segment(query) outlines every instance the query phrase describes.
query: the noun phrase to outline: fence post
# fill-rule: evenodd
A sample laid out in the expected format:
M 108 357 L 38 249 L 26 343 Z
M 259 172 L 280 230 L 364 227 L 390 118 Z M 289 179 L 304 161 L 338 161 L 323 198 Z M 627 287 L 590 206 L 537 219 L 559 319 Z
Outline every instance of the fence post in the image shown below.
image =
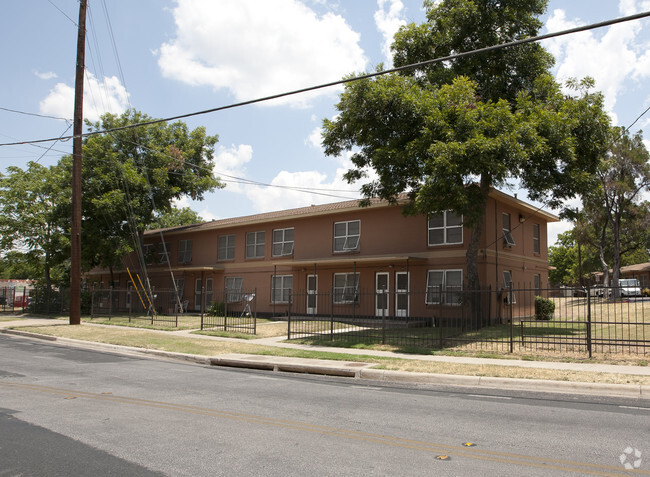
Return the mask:
M 333 341 L 334 331 L 334 299 L 335 301 L 334 292 L 334 288 L 332 284 L 330 299 L 330 341 Z
M 204 321 L 205 307 L 205 280 L 202 280 L 201 283 L 202 284 L 201 291 L 201 331 L 203 328 Z
M 590 284 L 587 287 L 587 335 L 586 333 L 588 355 L 592 359 L 592 346 L 591 323 L 591 301 Z
M 384 303 L 383 299 L 384 295 L 384 290 L 377 290 L 376 292 L 379 296 L 378 295 L 375 299 L 375 305 L 377 304 L 377 300 L 381 295 L 382 299 L 379 304 L 380 304 L 381 308 L 382 328 L 382 344 L 385 344 L 386 340 L 386 321 Z
M 228 289 L 224 287 L 224 331 L 227 331 L 227 324 L 228 304 Z
M 509 314 L 510 324 L 509 328 L 510 336 L 510 352 L 513 353 L 514 351 L 514 331 L 513 308 L 513 285 L 511 281 L 508 285 L 509 300 L 508 298 L 509 306 Z
M 254 288 L 253 305 L 253 311 L 252 309 L 253 317 L 253 334 L 256 335 L 256 312 L 257 292 L 257 288 Z
M 442 284 L 438 286 L 439 290 L 439 323 L 438 321 L 439 327 L 439 345 L 441 350 L 442 350 L 444 345 L 443 334 L 443 323 L 444 321 L 442 316 L 443 312 L 442 293 Z
M 91 292 L 91 306 L 90 315 L 91 321 L 94 316 L 94 305 L 95 293 L 94 288 Z
M 292 296 L 292 292 L 291 290 L 289 291 L 288 304 L 287 318 L 288 320 L 288 338 L 290 341 L 291 337 L 291 308 Z

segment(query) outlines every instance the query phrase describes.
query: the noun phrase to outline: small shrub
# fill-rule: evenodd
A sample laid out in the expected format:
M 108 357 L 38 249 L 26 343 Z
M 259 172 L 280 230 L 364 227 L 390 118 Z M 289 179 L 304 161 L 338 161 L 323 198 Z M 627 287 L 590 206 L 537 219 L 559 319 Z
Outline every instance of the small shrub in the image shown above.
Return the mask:
M 645 288 L 644 290 L 643 288 L 642 294 L 643 296 L 650 297 L 650 288 Z
M 224 316 L 225 312 L 225 304 L 222 302 L 214 302 L 210 307 L 207 314 L 210 316 Z
M 539 296 L 535 296 L 535 320 L 551 320 L 555 309 L 555 304 L 552 300 Z

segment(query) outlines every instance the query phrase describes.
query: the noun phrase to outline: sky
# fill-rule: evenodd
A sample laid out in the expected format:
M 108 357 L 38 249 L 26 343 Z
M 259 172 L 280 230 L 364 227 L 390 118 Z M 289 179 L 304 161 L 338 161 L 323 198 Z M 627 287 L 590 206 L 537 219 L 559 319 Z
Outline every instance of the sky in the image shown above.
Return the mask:
M 103 112 L 120 113 L 131 107 L 159 119 L 210 109 L 336 81 L 353 72 L 373 71 L 380 64 L 391 67 L 390 45 L 394 34 L 401 25 L 426 21 L 420 0 L 88 0 L 84 117 L 95 122 Z M 203 201 L 182 200 L 176 205 L 192 207 L 205 221 L 358 198 L 359 184 L 348 184 L 342 177 L 351 165 L 348 155 L 330 158 L 323 153 L 320 133 L 323 120 L 334 118 L 341 87 L 331 87 L 312 92 L 183 119 L 190 128 L 204 126 L 209 135 L 218 135 L 214 172 L 227 186 L 205 196 Z M 0 27 L 3 69 L 0 78 L 0 144 L 71 135 L 74 89 L 79 0 L 3 0 Z M 606 107 L 614 125 L 632 126 L 632 130 L 649 129 L 650 113 L 641 116 L 650 105 L 650 18 L 544 41 L 543 45 L 556 57 L 553 73 L 559 81 L 591 76 L 605 96 Z M 650 10 L 650 0 L 550 0 L 541 33 L 553 32 Z M 32 145 L 0 146 L 0 173 L 10 166 L 26 167 L 30 160 L 49 166 L 73 150 L 71 140 Z M 566 222 L 549 225 L 549 243 L 554 244 L 557 234 L 571 227 Z M 514 184 L 503 191 L 527 201 L 526 194 Z

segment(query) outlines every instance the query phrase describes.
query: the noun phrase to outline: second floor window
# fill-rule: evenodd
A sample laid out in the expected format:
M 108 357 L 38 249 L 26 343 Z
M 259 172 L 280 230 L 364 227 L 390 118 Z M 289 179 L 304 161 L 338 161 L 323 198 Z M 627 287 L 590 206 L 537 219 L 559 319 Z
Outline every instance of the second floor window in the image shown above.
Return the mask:
M 246 258 L 264 258 L 264 253 L 265 231 L 259 231 L 257 232 L 250 232 L 246 234 Z
M 158 262 L 161 264 L 168 264 L 169 262 L 169 256 L 171 244 L 169 243 L 160 243 L 158 247 Z
M 294 228 L 287 228 L 285 229 L 277 229 L 273 231 L 273 248 L 272 252 L 273 256 L 287 256 L 293 254 L 294 246 Z
M 428 246 L 438 245 L 461 244 L 463 241 L 463 217 L 451 211 L 445 211 L 445 212 L 431 216 L 428 221 Z
M 540 253 L 540 228 L 539 224 L 533 224 L 533 251 L 536 255 Z
M 179 240 L 178 261 L 180 263 L 191 263 L 192 259 L 192 240 Z
M 145 262 L 145 264 L 150 265 L 152 265 L 154 260 L 154 252 L 153 245 L 151 244 L 145 244 L 143 247 L 143 254 Z
M 218 261 L 233 260 L 235 256 L 235 235 L 223 235 L 218 237 Z
M 511 220 L 510 214 L 504 213 L 502 215 L 502 229 L 504 246 L 509 247 L 514 246 L 515 242 L 513 237 L 511 233 Z
M 360 220 L 353 220 L 355 221 L 341 222 L 334 223 L 334 251 L 338 252 L 355 251 L 359 250 L 360 240 Z

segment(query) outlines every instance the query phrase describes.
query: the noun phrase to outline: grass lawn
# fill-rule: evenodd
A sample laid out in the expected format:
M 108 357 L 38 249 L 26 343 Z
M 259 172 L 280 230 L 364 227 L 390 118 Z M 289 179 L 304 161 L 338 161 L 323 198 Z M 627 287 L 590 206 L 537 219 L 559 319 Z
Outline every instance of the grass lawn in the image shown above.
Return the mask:
M 237 353 L 353 361 L 371 363 L 382 369 L 412 372 L 484 376 L 587 382 L 650 384 L 650 377 L 601 373 L 592 373 L 569 371 L 524 368 L 512 366 L 479 365 L 424 361 L 415 359 L 386 358 L 363 355 L 351 355 L 344 353 L 279 348 L 254 344 L 250 342 L 238 342 L 200 338 L 191 338 L 150 330 L 120 327 L 71 326 L 61 322 L 53 325 L 21 327 L 19 329 L 36 333 L 80 340 L 198 355 L 212 356 L 230 353 Z

